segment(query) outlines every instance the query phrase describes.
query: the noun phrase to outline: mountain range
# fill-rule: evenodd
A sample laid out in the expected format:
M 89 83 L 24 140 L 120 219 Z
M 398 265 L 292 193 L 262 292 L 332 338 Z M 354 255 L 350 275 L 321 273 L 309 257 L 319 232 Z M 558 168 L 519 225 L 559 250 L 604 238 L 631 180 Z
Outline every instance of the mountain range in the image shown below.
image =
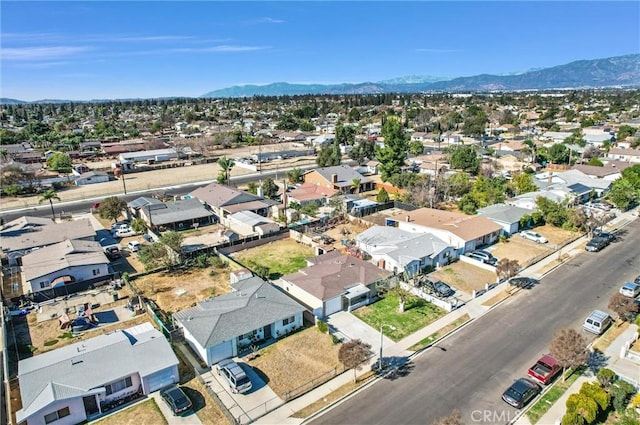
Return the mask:
M 199 97 L 210 98 L 249 97 L 257 95 L 265 96 L 343 94 L 416 93 L 510 91 L 622 87 L 627 88 L 640 87 L 640 53 L 621 56 L 589 60 L 581 60 L 549 68 L 537 68 L 522 72 L 514 72 L 497 75 L 484 74 L 480 75 L 454 78 L 413 75 L 372 82 L 332 84 L 295 84 L 280 82 L 264 85 L 248 85 L 234 86 L 208 92 Z M 0 98 L 0 104 L 55 103 L 69 103 L 71 100 L 47 99 L 30 102 L 7 98 Z M 79 101 L 82 102 L 108 102 L 110 99 Z M 135 99 L 111 99 L 122 101 Z
M 516 72 L 498 75 L 485 74 L 466 77 L 451 78 L 415 75 L 374 82 L 331 84 L 294 84 L 280 82 L 264 85 L 248 85 L 234 86 L 208 92 L 200 97 L 214 98 L 247 97 L 257 95 L 270 96 L 314 94 L 361 94 L 429 92 L 495 91 L 539 90 L 584 88 L 629 87 L 640 86 L 640 54 L 629 55 L 591 60 L 581 60 L 549 68 L 538 68 L 523 72 Z

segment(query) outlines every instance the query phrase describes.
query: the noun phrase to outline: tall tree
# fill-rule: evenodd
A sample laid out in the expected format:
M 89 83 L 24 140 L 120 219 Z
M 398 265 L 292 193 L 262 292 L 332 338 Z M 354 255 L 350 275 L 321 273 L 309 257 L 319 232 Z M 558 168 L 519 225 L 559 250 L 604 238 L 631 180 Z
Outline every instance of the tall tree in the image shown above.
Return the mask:
M 60 198 L 55 191 L 55 190 L 56 189 L 50 188 L 42 194 L 40 198 L 39 197 L 39 202 L 40 204 L 46 201 L 48 201 L 50 204 L 52 216 L 52 219 L 55 220 L 55 214 L 53 206 L 53 200 L 61 201 L 60 200 Z
M 296 184 L 302 181 L 303 172 L 299 167 L 298 169 L 297 167 L 292 169 L 286 173 L 287 178 L 290 184 Z
M 534 183 L 533 178 L 530 174 L 524 173 L 518 173 L 513 177 L 512 182 L 513 189 L 516 195 L 520 195 L 526 193 L 534 191 L 538 188 L 536 186 Z
M 60 173 L 67 174 L 72 173 L 72 161 L 69 155 L 65 153 L 57 152 L 48 158 L 46 162 L 48 167 L 52 170 Z
M 623 321 L 631 321 L 636 316 L 639 311 L 640 307 L 635 299 L 623 295 L 619 293 L 615 293 L 611 298 L 607 307 L 612 310 L 617 314 L 619 319 Z
M 358 194 L 360 190 L 361 179 L 357 178 L 354 178 L 352 181 L 352 185 L 353 193 Z
M 339 146 L 336 139 L 334 139 L 333 143 L 329 145 L 322 147 L 321 150 L 316 159 L 316 163 L 317 163 L 319 167 L 324 167 L 335 166 L 340 165 L 341 161 L 341 156 Z
M 100 204 L 98 208 L 98 213 L 101 218 L 112 220 L 115 222 L 121 216 L 123 211 L 127 208 L 127 204 L 124 200 L 117 197 L 106 197 Z
M 381 132 L 384 139 L 384 147 L 377 150 L 376 157 L 380 164 L 381 179 L 385 182 L 389 180 L 393 175 L 401 173 L 401 169 L 404 165 L 404 163 L 408 149 L 408 138 L 400 120 L 394 117 L 389 117 L 383 126 Z
M 451 168 L 461 170 L 476 175 L 478 172 L 480 164 L 480 160 L 477 155 L 475 147 L 471 145 L 460 145 L 456 146 L 450 146 L 447 151 Z
M 579 333 L 573 329 L 569 328 L 565 328 L 557 331 L 551 343 L 550 348 L 551 355 L 555 358 L 563 369 L 562 377 L 564 382 L 566 378 L 566 372 L 567 368 L 575 368 L 584 364 L 587 360 L 589 356 L 586 339 Z
M 217 162 L 218 166 L 220 167 L 220 171 L 217 179 L 218 183 L 225 184 L 229 185 L 230 179 L 230 173 L 235 164 L 233 160 L 224 156 L 219 158 Z
M 279 190 L 279 188 L 272 178 L 266 178 L 262 183 L 263 196 L 267 198 L 272 199 L 276 197 Z
M 357 382 L 357 372 L 361 367 L 373 354 L 371 350 L 371 345 L 358 339 L 356 339 L 343 343 L 340 347 L 338 354 L 339 361 L 343 364 L 345 368 L 350 369 L 352 368 L 354 372 L 354 382 Z

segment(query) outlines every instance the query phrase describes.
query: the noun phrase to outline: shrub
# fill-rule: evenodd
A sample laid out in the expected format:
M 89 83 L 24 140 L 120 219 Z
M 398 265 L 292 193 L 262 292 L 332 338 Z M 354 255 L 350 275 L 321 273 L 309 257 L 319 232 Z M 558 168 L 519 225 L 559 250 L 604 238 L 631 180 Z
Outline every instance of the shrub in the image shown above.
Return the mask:
M 205 254 L 200 254 L 196 257 L 195 262 L 197 267 L 201 268 L 205 268 L 209 266 L 209 259 L 207 255 Z
M 58 340 L 56 339 L 52 339 L 54 340 L 51 340 L 44 342 L 44 346 L 48 347 L 51 346 L 52 346 L 58 343 Z
M 597 374 L 597 378 L 600 383 L 604 388 L 608 388 L 614 381 L 616 377 L 616 373 L 612 370 L 607 368 L 603 368 L 599 370 Z
M 218 272 L 216 270 L 212 270 L 209 272 L 209 276 L 211 277 L 215 277 L 216 276 Z
M 509 239 L 507 235 L 503 234 L 500 234 L 498 240 L 500 242 L 508 242 Z
M 322 321 L 318 321 L 317 324 L 318 329 L 323 333 L 327 333 L 328 331 L 328 327 L 327 323 L 326 323 Z
M 629 396 L 635 392 L 633 385 L 623 380 L 618 380 L 613 386 L 611 391 L 613 402 L 613 407 L 617 412 L 621 412 L 625 410 L 629 400 Z
M 212 266 L 216 268 L 225 268 L 229 265 L 226 262 L 217 255 L 210 258 L 209 261 Z

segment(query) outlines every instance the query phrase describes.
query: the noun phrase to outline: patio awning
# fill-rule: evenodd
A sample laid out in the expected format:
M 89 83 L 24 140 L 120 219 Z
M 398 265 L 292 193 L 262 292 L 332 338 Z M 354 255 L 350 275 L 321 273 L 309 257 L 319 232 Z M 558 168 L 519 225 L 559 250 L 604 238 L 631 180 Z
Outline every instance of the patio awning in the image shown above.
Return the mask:
M 366 286 L 362 285 L 358 285 L 348 289 L 344 296 L 349 299 L 352 299 L 365 294 L 369 292 L 370 290 Z
M 52 287 L 62 286 L 73 283 L 75 282 L 75 278 L 72 276 L 66 275 L 57 278 L 52 281 L 51 284 Z

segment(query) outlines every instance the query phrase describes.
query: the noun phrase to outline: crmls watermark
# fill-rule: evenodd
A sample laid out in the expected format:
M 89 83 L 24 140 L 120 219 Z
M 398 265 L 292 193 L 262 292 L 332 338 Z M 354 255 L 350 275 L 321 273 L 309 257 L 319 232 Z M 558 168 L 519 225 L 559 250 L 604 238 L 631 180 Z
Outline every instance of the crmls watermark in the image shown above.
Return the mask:
M 473 423 L 496 424 L 506 424 L 511 422 L 512 418 L 513 412 L 506 411 L 477 409 L 471 412 L 471 420 Z

